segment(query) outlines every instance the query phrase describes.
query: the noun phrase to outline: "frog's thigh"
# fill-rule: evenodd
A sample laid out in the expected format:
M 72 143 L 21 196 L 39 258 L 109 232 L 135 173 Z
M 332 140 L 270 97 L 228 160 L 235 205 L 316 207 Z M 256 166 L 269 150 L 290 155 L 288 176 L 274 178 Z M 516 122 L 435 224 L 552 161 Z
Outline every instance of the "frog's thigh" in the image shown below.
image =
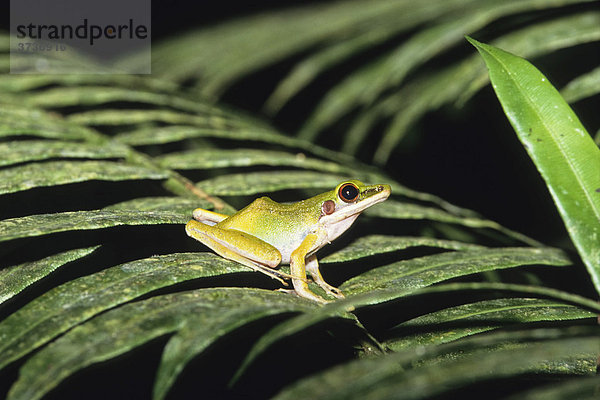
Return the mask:
M 261 272 L 279 281 L 284 285 L 288 285 L 284 278 L 292 278 L 291 275 L 271 269 L 277 266 L 280 262 L 281 256 L 278 250 L 264 241 L 238 231 L 229 230 L 218 228 L 203 224 L 194 220 L 190 220 L 186 226 L 186 231 L 188 235 L 201 242 L 221 256 L 246 266 L 256 271 Z M 255 247 L 249 246 L 254 252 L 244 251 L 229 242 L 224 244 L 222 236 L 226 236 L 240 247 L 240 242 L 247 244 L 252 241 Z M 264 246 L 257 246 L 255 241 L 263 242 Z M 236 242 L 236 234 L 240 234 L 238 238 Z M 246 257 L 250 254 L 251 258 Z M 260 248 L 259 252 L 256 248 Z
M 211 226 L 216 224 L 229 217 L 226 215 L 214 212 L 200 208 L 198 208 L 193 211 L 193 218 L 200 222 Z
M 200 241 L 222 256 L 240 262 L 239 259 L 245 259 L 273 268 L 277 267 L 281 261 L 281 255 L 278 249 L 264 241 L 251 235 L 240 231 L 229 229 L 225 229 L 214 226 L 207 225 L 191 219 L 186 226 L 186 231 L 188 235 Z
M 319 269 L 319 264 L 316 256 L 314 254 L 306 258 L 306 269 L 310 274 L 317 285 L 318 285 L 329 294 L 335 297 L 340 298 L 344 298 L 343 292 L 337 288 L 327 283 L 322 276 Z

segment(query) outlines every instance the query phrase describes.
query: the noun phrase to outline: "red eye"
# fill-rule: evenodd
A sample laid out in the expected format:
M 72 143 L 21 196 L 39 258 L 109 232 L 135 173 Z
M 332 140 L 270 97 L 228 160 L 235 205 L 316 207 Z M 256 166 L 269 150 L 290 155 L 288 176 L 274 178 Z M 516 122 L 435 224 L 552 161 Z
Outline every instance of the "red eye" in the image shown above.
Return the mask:
M 352 183 L 346 183 L 340 187 L 338 194 L 339 194 L 340 199 L 347 203 L 349 203 L 355 201 L 358 197 L 360 192 L 359 191 L 357 186 Z

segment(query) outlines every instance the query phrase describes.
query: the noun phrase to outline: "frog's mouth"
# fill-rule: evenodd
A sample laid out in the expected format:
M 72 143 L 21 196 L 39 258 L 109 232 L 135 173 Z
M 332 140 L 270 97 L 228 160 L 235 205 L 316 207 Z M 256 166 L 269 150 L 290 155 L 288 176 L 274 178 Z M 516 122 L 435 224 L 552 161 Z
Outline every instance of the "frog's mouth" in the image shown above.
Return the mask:
M 336 210 L 329 215 L 324 215 L 320 220 L 321 223 L 327 225 L 336 223 L 351 217 L 355 218 L 366 209 L 387 199 L 391 193 L 391 186 L 384 184 L 370 186 L 362 190 L 356 202 L 343 205 L 340 208 L 340 204 L 336 204 Z

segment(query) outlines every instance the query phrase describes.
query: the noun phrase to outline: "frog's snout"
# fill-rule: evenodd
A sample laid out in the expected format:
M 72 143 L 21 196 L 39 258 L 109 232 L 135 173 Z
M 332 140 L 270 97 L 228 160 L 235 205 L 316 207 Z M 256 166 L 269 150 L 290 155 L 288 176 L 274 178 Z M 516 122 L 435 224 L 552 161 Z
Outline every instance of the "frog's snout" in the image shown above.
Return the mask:
M 390 193 L 391 195 L 391 186 L 387 184 L 379 184 L 381 185 L 377 185 L 376 188 L 377 192 L 384 192 L 388 193 L 388 197 Z

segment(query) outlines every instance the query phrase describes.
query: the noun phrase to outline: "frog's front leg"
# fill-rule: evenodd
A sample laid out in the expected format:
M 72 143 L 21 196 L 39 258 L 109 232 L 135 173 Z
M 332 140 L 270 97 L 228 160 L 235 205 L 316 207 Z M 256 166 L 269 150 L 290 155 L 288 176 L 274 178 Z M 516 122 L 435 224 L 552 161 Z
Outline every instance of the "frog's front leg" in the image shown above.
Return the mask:
M 337 288 L 327 283 L 323 278 L 320 272 L 317 257 L 313 254 L 306 259 L 306 269 L 311 275 L 315 283 L 319 286 L 326 292 L 331 295 L 337 298 L 343 298 L 345 297 L 341 291 Z
M 287 286 L 283 278 L 293 278 L 292 276 L 279 271 L 272 270 L 281 263 L 281 254 L 276 248 L 256 237 L 240 231 L 229 229 L 225 229 L 215 226 L 208 225 L 191 219 L 186 225 L 186 233 L 191 237 L 199 241 L 211 249 L 224 258 L 232 260 L 272 277 Z
M 306 266 L 305 261 L 307 254 L 319 238 L 316 234 L 308 234 L 298 248 L 297 248 L 291 253 L 290 262 L 290 267 L 294 289 L 298 295 L 321 303 L 326 303 L 329 302 L 309 290 L 306 276 Z

